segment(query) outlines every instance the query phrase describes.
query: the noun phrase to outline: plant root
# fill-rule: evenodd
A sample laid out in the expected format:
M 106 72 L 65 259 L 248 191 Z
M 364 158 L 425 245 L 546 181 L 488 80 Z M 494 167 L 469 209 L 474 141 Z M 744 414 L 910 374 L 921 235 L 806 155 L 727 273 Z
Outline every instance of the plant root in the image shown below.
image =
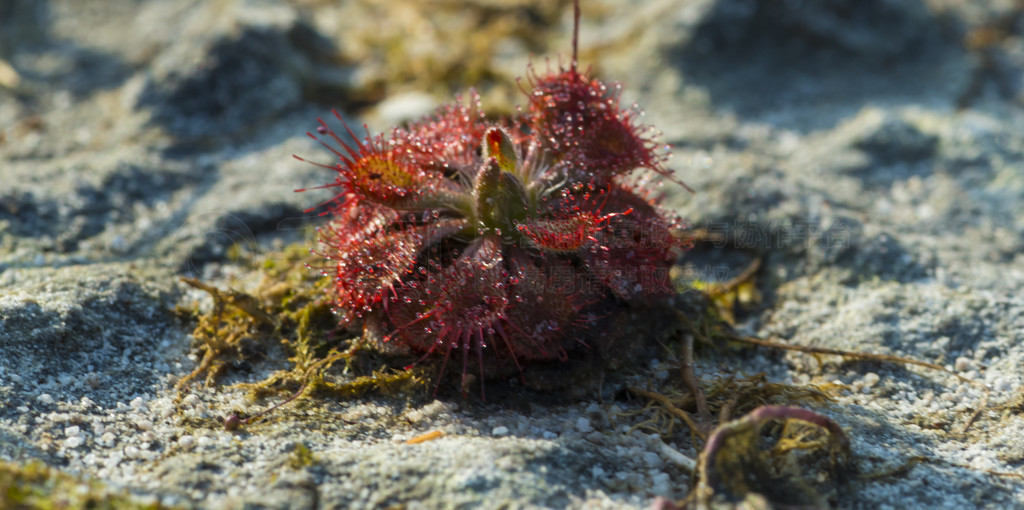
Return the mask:
M 958 433 L 964 435 L 980 414 L 987 406 L 991 391 L 986 385 L 965 377 L 937 364 L 899 356 L 884 354 L 863 353 L 827 348 L 780 343 L 766 340 L 727 333 L 725 336 L 728 340 L 758 346 L 782 350 L 788 350 L 813 354 L 834 355 L 852 359 L 866 360 L 924 367 L 951 375 L 962 382 L 973 385 L 982 389 L 984 393 L 981 402 L 964 423 Z

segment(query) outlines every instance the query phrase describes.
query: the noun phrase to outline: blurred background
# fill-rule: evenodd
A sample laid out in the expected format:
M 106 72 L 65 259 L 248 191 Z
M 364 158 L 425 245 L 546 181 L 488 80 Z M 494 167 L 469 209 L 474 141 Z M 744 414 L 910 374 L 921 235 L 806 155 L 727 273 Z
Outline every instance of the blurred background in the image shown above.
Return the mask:
M 327 198 L 323 192 L 291 193 L 331 180 L 327 172 L 293 161 L 290 154 L 323 154 L 303 135 L 334 108 L 351 123 L 379 131 L 425 114 L 473 86 L 491 115 L 507 114 L 523 103 L 531 65 L 539 73 L 567 64 L 571 52 L 572 2 L 544 0 L 279 0 L 0 0 L 0 265 L 32 265 L 151 257 L 198 270 L 239 241 L 282 235 L 311 222 L 305 208 Z M 778 211 L 768 182 L 737 191 L 735 168 L 758 175 L 817 135 L 846 132 L 877 166 L 835 162 L 853 187 L 884 187 L 931 170 L 917 165 L 935 150 L 938 138 L 893 112 L 924 111 L 946 116 L 970 110 L 997 117 L 1017 114 L 1020 105 L 1024 47 L 1020 39 L 1022 2 L 1007 0 L 652 0 L 638 4 L 627 0 L 584 0 L 580 42 L 580 65 L 604 80 L 622 82 L 624 103 L 636 102 L 675 148 L 674 166 L 683 180 L 702 192 L 694 196 L 667 189 L 670 204 L 694 222 L 738 218 L 821 216 L 815 209 Z

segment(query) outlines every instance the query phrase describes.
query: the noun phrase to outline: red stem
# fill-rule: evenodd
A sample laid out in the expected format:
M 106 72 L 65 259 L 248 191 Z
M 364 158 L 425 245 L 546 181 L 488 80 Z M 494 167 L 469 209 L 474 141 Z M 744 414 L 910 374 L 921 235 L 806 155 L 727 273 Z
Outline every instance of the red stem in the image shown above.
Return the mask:
M 572 71 L 577 71 L 578 65 L 578 36 L 579 32 L 580 10 L 579 0 L 574 0 L 574 22 L 573 26 L 572 51 L 572 58 L 571 65 Z

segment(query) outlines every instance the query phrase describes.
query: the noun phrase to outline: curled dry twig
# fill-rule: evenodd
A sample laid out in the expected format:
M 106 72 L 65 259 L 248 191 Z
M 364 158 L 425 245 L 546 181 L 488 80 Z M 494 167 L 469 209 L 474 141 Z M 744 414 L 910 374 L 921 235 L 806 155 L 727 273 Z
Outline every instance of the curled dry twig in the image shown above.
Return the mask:
M 720 425 L 708 438 L 697 462 L 696 473 L 697 485 L 686 499 L 678 504 L 665 498 L 657 498 L 652 505 L 652 510 L 679 510 L 683 508 L 719 508 L 730 505 L 747 508 L 770 508 L 774 505 L 820 508 L 831 506 L 815 483 L 837 478 L 849 469 L 845 466 L 851 458 L 849 439 L 838 424 L 829 418 L 803 408 L 784 406 L 763 406 L 734 421 Z M 824 450 L 827 454 L 827 463 L 823 466 L 828 476 L 819 476 L 815 482 L 807 482 L 799 479 L 806 470 L 795 467 L 791 453 L 796 450 L 813 452 Z M 764 443 L 763 427 L 772 422 L 782 422 L 783 428 L 773 446 L 768 449 Z M 811 426 L 803 429 L 794 425 Z
M 785 467 L 779 460 L 792 450 L 819 450 L 824 448 L 828 455 L 827 469 L 832 477 L 841 474 L 843 465 L 850 457 L 850 442 L 838 424 L 829 418 L 804 408 L 784 406 L 762 406 L 739 419 L 719 426 L 708 439 L 698 461 L 697 471 L 698 483 L 692 494 L 698 507 L 705 507 L 714 500 L 743 501 L 749 499 L 789 499 L 774 503 L 827 505 L 826 498 L 815 488 L 792 477 L 785 477 Z M 783 421 L 785 428 L 774 448 L 764 449 L 761 443 L 763 427 L 773 421 Z M 791 421 L 812 425 L 813 431 L 794 432 L 790 430 Z M 816 440 L 809 439 L 823 431 L 827 433 L 827 437 Z M 785 484 L 778 484 L 783 477 L 787 480 Z

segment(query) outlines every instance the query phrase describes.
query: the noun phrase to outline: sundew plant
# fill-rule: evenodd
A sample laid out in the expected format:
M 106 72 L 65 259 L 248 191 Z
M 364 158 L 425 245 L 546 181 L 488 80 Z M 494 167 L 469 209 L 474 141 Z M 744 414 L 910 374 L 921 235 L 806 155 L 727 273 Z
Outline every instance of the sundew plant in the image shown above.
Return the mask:
M 358 323 L 421 355 L 460 360 L 464 379 L 472 362 L 483 376 L 487 363 L 511 364 L 520 369 L 523 363 L 564 360 L 574 348 L 586 348 L 586 332 L 600 314 L 596 310 L 664 300 L 674 294 L 667 274 L 684 246 L 682 221 L 658 207 L 657 188 L 663 178 L 676 181 L 665 164 L 669 148 L 657 141 L 658 132 L 640 122 L 640 110 L 620 105 L 620 86 L 602 82 L 577 67 L 579 8 L 576 4 L 571 65 L 541 75 L 530 67 L 523 87 L 529 104 L 512 118 L 487 119 L 475 91 L 428 116 L 385 134 L 357 136 L 345 125 L 341 135 L 322 119 L 314 137 L 336 156 L 334 164 L 314 163 L 337 173 L 335 181 L 325 186 L 337 192 L 329 206 L 329 223 L 320 230 L 318 251 L 328 260 L 327 274 L 334 278 L 335 308 L 343 324 Z

